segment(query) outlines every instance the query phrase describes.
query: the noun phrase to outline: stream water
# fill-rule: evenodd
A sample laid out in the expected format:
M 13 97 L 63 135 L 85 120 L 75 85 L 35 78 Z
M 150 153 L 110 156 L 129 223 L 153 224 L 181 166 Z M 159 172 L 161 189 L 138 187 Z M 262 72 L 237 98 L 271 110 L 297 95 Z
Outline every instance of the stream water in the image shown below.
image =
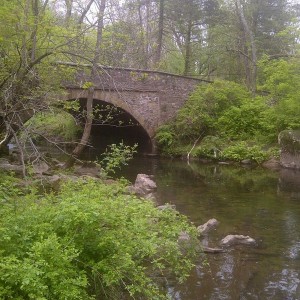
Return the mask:
M 196 163 L 188 164 L 182 161 L 139 158 L 122 171 L 122 175 L 133 182 L 137 173 L 153 174 L 158 185 L 157 200 L 160 205 L 167 202 L 176 205 L 177 210 L 188 216 L 191 221 L 198 225 L 205 223 L 209 218 L 215 218 L 220 221 L 219 226 L 208 237 L 205 241 L 210 247 L 217 247 L 220 240 L 228 234 L 239 234 L 248 235 L 256 239 L 258 245 L 254 247 L 242 246 L 231 248 L 220 254 L 207 254 L 205 263 L 200 259 L 187 282 L 181 285 L 169 283 L 168 290 L 172 299 L 181 300 L 203 300 L 207 299 L 216 300 L 258 299 L 293 300 L 300 299 L 300 171 L 284 170 L 276 171 L 266 170 L 259 167 L 253 168 L 245 168 L 226 165 L 208 165 Z

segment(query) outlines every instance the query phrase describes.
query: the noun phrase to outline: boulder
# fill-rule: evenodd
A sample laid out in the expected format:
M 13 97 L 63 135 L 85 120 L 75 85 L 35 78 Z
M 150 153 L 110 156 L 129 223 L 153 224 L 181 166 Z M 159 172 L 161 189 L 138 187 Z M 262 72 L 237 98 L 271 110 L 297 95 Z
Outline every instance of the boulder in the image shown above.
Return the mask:
M 279 134 L 278 139 L 281 150 L 280 160 L 280 164 L 284 167 L 287 168 L 300 169 L 300 130 L 284 130 Z
M 0 162 L 0 170 L 11 172 L 10 171 L 17 173 L 15 174 L 23 174 L 23 167 L 22 165 L 18 165 L 12 164 L 7 160 L 5 159 L 1 159 Z
M 33 168 L 33 172 L 36 174 L 43 174 L 49 171 L 50 167 L 49 166 L 46 162 L 40 160 L 36 162 L 33 162 L 32 164 Z
M 153 176 L 144 174 L 138 174 L 133 187 L 132 190 L 135 193 L 139 196 L 145 197 L 146 195 L 153 194 L 154 191 L 156 191 L 157 187 L 156 183 L 152 180 Z
M 206 234 L 217 226 L 219 223 L 216 219 L 212 218 L 214 219 L 211 219 L 204 224 L 197 227 L 198 232 L 203 235 L 204 234 Z
M 75 168 L 74 173 L 79 176 L 88 175 L 86 176 L 97 177 L 95 178 L 100 177 L 101 172 L 101 168 L 99 165 L 91 163 L 85 163 L 87 164 L 80 165 L 76 165 Z
M 223 246 L 227 247 L 235 245 L 255 245 L 256 243 L 255 239 L 252 238 L 248 236 L 240 235 L 227 235 L 226 237 L 221 240 L 220 244 Z
M 262 163 L 262 165 L 265 169 L 266 168 L 274 170 L 279 170 L 280 168 L 280 164 L 279 160 L 275 158 L 272 158 Z

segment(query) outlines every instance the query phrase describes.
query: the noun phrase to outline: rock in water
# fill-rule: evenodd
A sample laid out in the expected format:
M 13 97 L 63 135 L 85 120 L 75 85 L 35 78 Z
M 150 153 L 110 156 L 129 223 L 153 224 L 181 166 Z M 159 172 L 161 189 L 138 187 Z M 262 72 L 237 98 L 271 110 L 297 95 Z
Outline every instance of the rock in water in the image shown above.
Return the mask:
M 300 130 L 285 130 L 280 133 L 278 137 L 278 140 L 281 148 L 280 163 L 283 167 L 287 168 L 300 169 Z
M 204 224 L 197 227 L 198 232 L 201 234 L 205 234 L 207 233 L 216 227 L 219 223 L 214 217 L 213 219 L 211 219 Z
M 134 185 L 134 190 L 137 195 L 141 196 L 145 196 L 154 192 L 155 190 L 156 192 L 157 187 L 156 183 L 152 180 L 153 176 L 144 174 L 138 174 Z
M 252 238 L 248 236 L 240 235 L 227 235 L 226 237 L 222 239 L 220 244 L 226 247 L 234 245 L 255 245 L 256 243 L 255 239 Z

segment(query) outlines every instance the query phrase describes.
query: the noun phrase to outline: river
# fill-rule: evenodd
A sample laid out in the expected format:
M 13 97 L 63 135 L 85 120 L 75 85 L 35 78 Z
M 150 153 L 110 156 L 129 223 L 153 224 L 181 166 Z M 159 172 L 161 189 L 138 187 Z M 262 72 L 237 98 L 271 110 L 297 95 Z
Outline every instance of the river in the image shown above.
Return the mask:
M 219 300 L 224 299 L 235 300 L 239 299 L 244 300 L 260 299 L 291 300 L 300 299 L 300 171 L 285 170 L 275 171 L 268 170 L 258 167 L 254 168 L 226 165 L 193 163 L 189 164 L 178 160 L 169 160 L 138 158 L 122 171 L 122 175 L 133 182 L 137 173 L 153 174 L 158 187 L 157 194 L 157 200 L 158 204 L 168 203 L 175 204 L 178 211 L 186 215 L 196 225 L 202 224 L 211 218 L 216 218 L 221 224 L 203 241 L 211 247 L 218 246 L 220 240 L 228 234 L 239 234 L 248 235 L 256 239 L 258 245 L 254 247 L 242 246 L 231 248 L 220 254 L 207 254 L 204 259 L 200 257 L 188 280 L 183 285 L 178 285 L 168 282 L 168 291 L 173 300 Z

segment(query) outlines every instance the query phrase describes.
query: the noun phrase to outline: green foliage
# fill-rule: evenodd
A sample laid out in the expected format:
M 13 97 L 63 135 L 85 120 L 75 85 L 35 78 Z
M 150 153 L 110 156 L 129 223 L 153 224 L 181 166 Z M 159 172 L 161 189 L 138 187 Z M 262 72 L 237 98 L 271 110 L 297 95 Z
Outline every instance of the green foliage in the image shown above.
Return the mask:
M 249 146 L 246 142 L 242 141 L 234 144 L 226 148 L 222 151 L 221 156 L 224 159 L 234 160 L 237 161 L 241 161 L 245 159 L 249 159 L 255 161 L 259 163 L 263 162 L 268 156 L 269 155 L 258 146 L 257 145 L 253 146 Z
M 0 186 L 0 203 L 3 204 L 9 202 L 9 201 L 17 199 L 18 196 L 23 195 L 22 191 L 18 188 L 17 184 L 18 182 L 13 176 L 6 173 L 4 173 L 0 172 L 0 179 L 1 177 Z M 1 211 L 0 214 L 1 216 Z
M 271 123 L 270 125 L 265 118 L 266 112 L 269 108 L 266 103 L 265 99 L 261 97 L 257 97 L 253 99 L 247 99 L 247 101 L 243 101 L 240 106 L 232 106 L 224 112 L 222 116 L 217 120 L 217 124 L 216 128 L 219 133 L 232 139 L 249 139 L 254 137 L 258 135 L 262 135 L 267 136 L 271 134 L 271 136 L 274 129 Z
M 220 160 L 226 160 L 241 161 L 245 159 L 249 159 L 254 161 L 258 163 L 261 163 L 272 155 L 276 157 L 278 156 L 278 148 L 276 153 L 274 149 L 272 149 L 269 151 L 264 150 L 258 145 L 251 145 L 244 141 L 230 141 L 223 138 L 218 137 L 214 136 L 206 136 L 196 148 L 192 154 L 197 157 L 213 159 Z
M 111 174 L 109 173 L 115 174 L 115 171 L 123 166 L 127 165 L 129 160 L 130 161 L 133 157 L 134 153 L 138 152 L 136 150 L 138 145 L 136 144 L 132 146 L 126 145 L 122 142 L 118 144 L 113 144 L 109 146 L 105 153 L 102 156 L 104 157 L 100 162 L 105 174 Z
M 197 146 L 193 153 L 194 156 L 201 157 L 214 159 L 218 159 L 222 150 L 228 143 L 228 141 L 216 136 L 211 136 L 207 135 L 209 136 L 204 137 L 201 142 L 199 146 Z
M 155 138 L 159 147 L 160 148 L 162 149 L 171 147 L 174 141 L 174 137 L 175 138 L 171 128 L 169 125 L 163 125 L 165 126 L 161 126 L 159 130 L 155 136 Z
M 185 279 L 192 266 L 192 260 L 196 254 L 193 246 L 185 248 L 184 255 L 177 240 L 181 231 L 187 232 L 191 236 L 190 244 L 197 243 L 196 229 L 187 222 L 186 218 L 171 209 L 162 211 L 155 208 L 152 202 L 125 195 L 123 186 L 117 183 L 108 186 L 96 181 L 68 182 L 57 195 L 49 194 L 42 198 L 37 196 L 19 197 L 15 207 L 5 206 L 6 216 L 0 219 L 0 299 L 83 299 L 121 299 L 121 294 L 128 293 L 132 299 L 167 299 L 158 278 L 172 272 L 179 281 Z
M 44 137 L 56 141 L 70 141 L 75 140 L 82 128 L 76 123 L 75 119 L 71 115 L 64 111 L 55 109 L 54 111 L 50 112 L 41 112 L 34 115 L 34 117 L 29 120 L 26 125 L 27 129 L 33 133 L 32 136 L 37 140 L 42 140 Z
M 300 64 L 299 59 L 294 59 L 292 58 L 288 60 L 269 60 L 266 58 L 260 62 L 261 75 L 260 73 L 260 84 L 259 89 L 269 94 L 266 97 L 271 105 L 270 111 L 268 113 L 270 118 L 274 125 L 274 130 L 276 134 L 285 129 L 295 129 L 300 128 L 300 107 L 299 103 L 300 95 Z
M 188 100 L 185 106 L 179 112 L 174 124 L 176 135 L 183 140 L 194 141 L 202 133 L 214 133 L 217 126 L 217 119 L 222 116 L 223 113 L 233 105 L 238 105 L 243 101 L 250 99 L 250 95 L 243 86 L 233 82 L 223 81 L 217 81 L 212 84 L 204 85 L 199 86 L 193 93 Z
M 86 81 L 88 82 L 86 82 L 82 84 L 82 88 L 87 90 L 88 89 L 94 86 L 94 83 L 92 82 Z
M 217 81 L 212 84 L 202 85 L 198 87 L 188 100 L 186 104 L 179 112 L 175 120 L 168 125 L 160 128 L 156 136 L 159 148 L 165 153 L 171 154 L 178 153 L 183 150 L 187 153 L 191 148 L 193 144 L 199 137 L 203 136 L 204 138 L 199 146 L 193 151 L 193 155 L 212 158 L 216 158 L 219 152 L 223 149 L 227 139 L 236 138 L 249 135 L 249 131 L 255 133 L 256 127 L 262 127 L 263 125 L 257 125 L 252 119 L 253 116 L 258 119 L 257 110 L 264 106 L 263 101 L 258 98 L 255 103 L 248 91 L 243 86 L 233 82 L 221 81 Z M 256 103 L 261 105 L 256 109 Z M 217 135 L 223 138 L 216 138 Z M 254 112 L 251 108 L 255 108 Z
M 166 154 L 177 153 L 184 155 L 190 150 L 193 144 L 199 137 L 204 136 L 191 154 L 195 156 L 217 159 L 227 159 L 240 161 L 244 159 L 252 159 L 259 163 L 271 155 L 270 151 L 266 150 L 277 143 L 278 134 L 285 129 L 295 129 L 300 128 L 300 65 L 299 60 L 271 60 L 264 58 L 259 64 L 260 69 L 258 92 L 262 95 L 254 97 L 249 94 L 243 86 L 232 82 L 218 81 L 212 84 L 198 87 L 190 97 L 186 104 L 179 112 L 175 120 L 160 129 L 156 136 L 161 151 Z M 279 156 L 276 150 L 273 155 Z

